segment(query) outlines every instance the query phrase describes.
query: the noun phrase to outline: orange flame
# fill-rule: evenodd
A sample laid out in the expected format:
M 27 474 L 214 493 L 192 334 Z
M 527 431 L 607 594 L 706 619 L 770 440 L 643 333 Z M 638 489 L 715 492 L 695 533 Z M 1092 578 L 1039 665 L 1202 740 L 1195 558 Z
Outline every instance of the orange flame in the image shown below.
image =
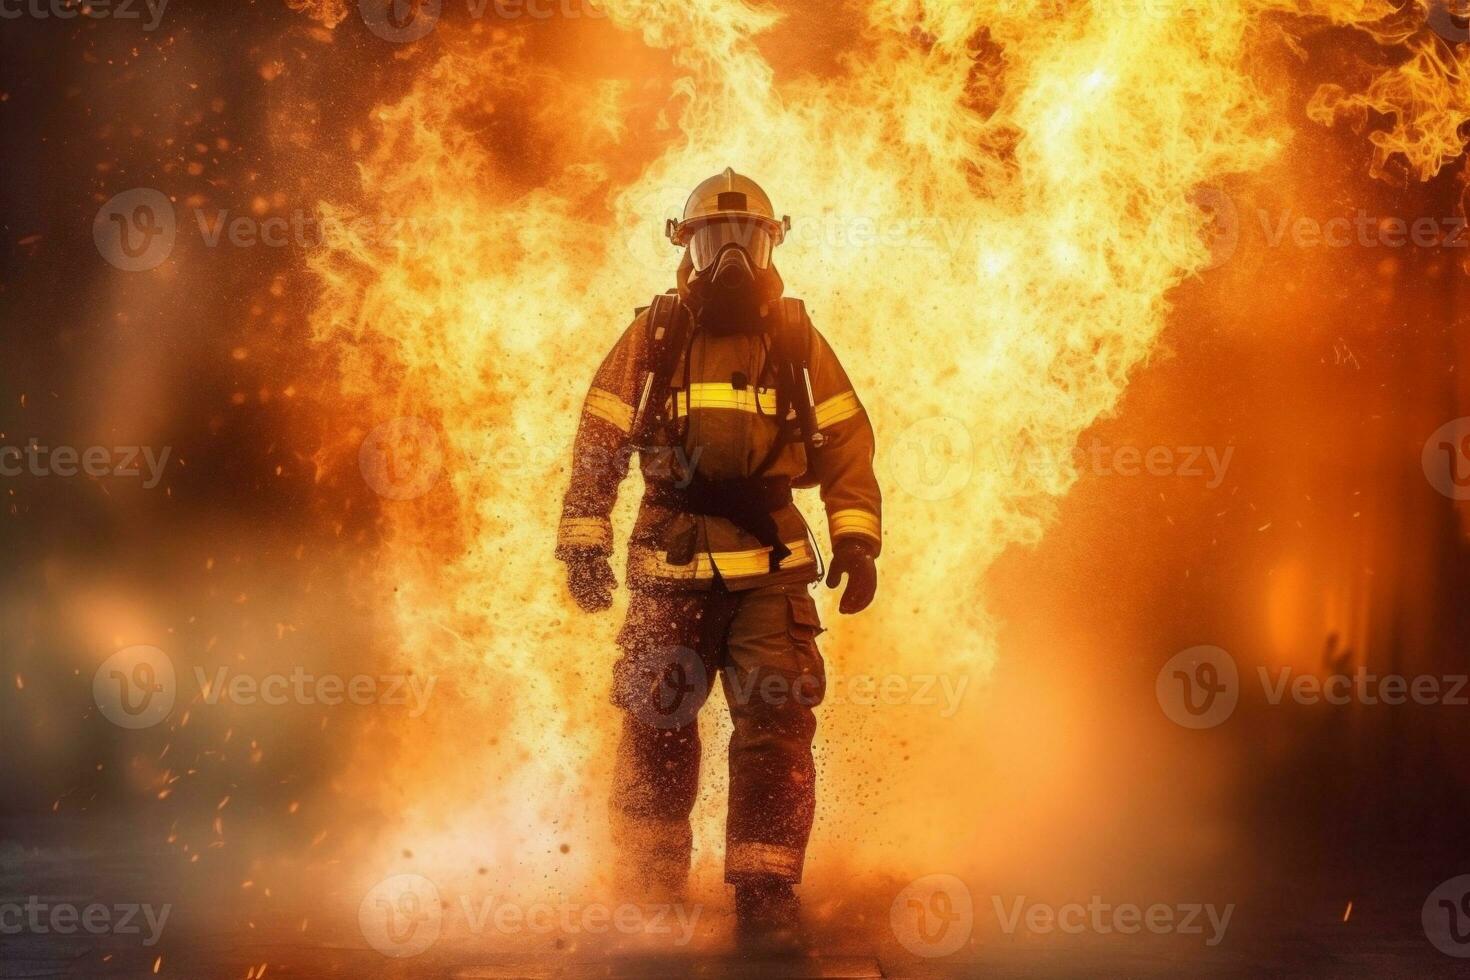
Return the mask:
M 403 415 L 428 420 L 442 445 L 443 476 L 424 497 L 384 501 L 383 581 L 391 584 L 391 628 L 407 662 L 457 685 L 464 698 L 432 739 L 405 748 L 409 827 L 436 823 L 446 864 L 463 859 L 466 843 L 490 845 L 506 870 L 533 865 L 581 819 L 595 824 L 614 719 L 604 701 L 615 619 L 582 617 L 571 608 L 551 546 L 581 394 L 597 363 L 647 297 L 671 285 L 677 258 L 660 233 L 696 181 L 729 165 L 758 178 L 796 225 L 777 258 L 792 294 L 803 296 L 848 367 L 877 427 L 888 534 L 877 607 L 851 622 L 830 614 L 826 648 L 834 672 L 983 675 L 996 657 L 983 575 L 1004 548 L 1037 541 L 1075 476 L 1070 453 L 1087 426 L 1110 412 L 1165 327 L 1171 290 L 1211 262 L 1199 189 L 1262 168 L 1291 136 L 1286 112 L 1248 65 L 1279 14 L 1365 30 L 1383 45 L 1406 43 L 1411 56 L 1355 94 L 1327 85 L 1310 106 L 1319 120 L 1374 109 L 1391 127 L 1373 135 L 1376 171 L 1397 155 L 1424 178 L 1460 154 L 1467 96 L 1458 54 L 1387 0 L 983 0 L 870 0 L 833 64 L 813 26 L 738 0 L 604 0 L 606 18 L 568 26 L 569 42 L 553 58 L 527 58 L 526 37 L 503 29 L 434 35 L 435 55 L 407 94 L 374 112 L 375 145 L 361 162 L 363 205 L 332 210 L 334 235 L 312 264 L 321 281 L 314 333 L 340 353 L 343 389 L 373 406 L 372 424 Z M 836 707 L 823 713 L 824 793 L 831 799 L 933 797 L 932 781 L 963 760 L 967 720 Z M 859 813 L 824 811 L 816 847 L 842 838 L 844 855 L 864 868 L 890 868 L 897 860 L 883 845 L 909 830 L 906 863 L 955 852 L 942 831 L 964 823 L 963 812 L 937 819 L 929 803 L 870 844 Z M 928 760 L 896 773 L 880 762 L 906 741 Z M 718 837 L 719 786 L 702 800 L 703 840 Z M 393 234 L 373 234 L 352 220 L 392 214 Z M 615 521 L 626 530 L 638 490 L 627 485 Z M 484 807 L 462 801 L 474 778 L 485 781 Z

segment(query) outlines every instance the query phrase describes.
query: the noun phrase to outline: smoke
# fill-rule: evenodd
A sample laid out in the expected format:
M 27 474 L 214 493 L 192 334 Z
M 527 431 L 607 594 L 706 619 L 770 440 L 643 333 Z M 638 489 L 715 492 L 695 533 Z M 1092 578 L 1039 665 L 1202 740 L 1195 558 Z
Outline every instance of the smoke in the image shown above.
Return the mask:
M 986 573 L 1006 549 L 1040 542 L 1077 475 L 1072 452 L 1082 432 L 1111 413 L 1167 325 L 1173 289 L 1213 264 L 1203 191 L 1262 172 L 1293 138 L 1294 107 L 1275 94 L 1262 49 L 1299 51 L 1298 32 L 1352 28 L 1409 58 L 1363 80 L 1323 86 L 1308 108 L 1314 119 L 1388 120 L 1371 134 L 1377 173 L 1396 160 L 1423 179 L 1459 155 L 1466 99 L 1458 55 L 1415 8 L 1368 0 L 1202 0 L 1198 3 L 872 2 L 845 9 L 852 46 L 830 61 L 772 5 L 630 1 L 599 4 L 599 16 L 525 25 L 450 22 L 396 52 L 421 65 L 409 90 L 373 109 L 358 198 L 329 205 L 335 231 L 310 263 L 319 283 L 313 335 L 334 354 L 354 436 L 399 418 L 416 434 L 390 451 L 412 483 L 425 457 L 436 461 L 424 492 L 385 500 L 376 585 L 397 659 L 451 691 L 397 737 L 391 759 L 367 758 L 356 779 L 402 817 L 393 845 L 413 842 L 416 866 L 456 871 L 481 862 L 515 888 L 553 871 L 561 888 L 595 878 L 606 772 L 616 720 L 605 699 L 616 617 L 584 618 L 571 606 L 550 548 L 586 379 L 640 304 L 669 284 L 678 258 L 659 233 L 695 182 L 730 165 L 757 178 L 796 225 L 777 260 L 843 359 L 877 428 L 887 536 L 878 604 L 865 617 L 841 620 L 824 592 L 828 668 L 839 678 L 891 678 L 894 704 L 866 704 L 851 694 L 823 709 L 819 739 L 822 801 L 813 857 L 872 873 L 972 865 L 973 812 L 985 790 L 955 784 L 979 739 L 995 736 L 996 713 L 1021 721 L 1015 702 L 999 707 L 985 693 L 999 655 Z M 1041 710 L 1058 722 L 1053 744 L 1008 750 L 1015 768 L 1054 773 L 1053 793 L 1081 761 L 1061 708 L 1081 693 L 1053 685 Z M 723 780 L 711 758 L 696 825 L 707 872 L 721 822 Z M 625 485 L 615 523 L 626 530 L 639 493 Z M 354 220 L 386 215 L 396 232 L 365 235 Z M 814 500 L 803 501 L 813 527 L 824 527 Z

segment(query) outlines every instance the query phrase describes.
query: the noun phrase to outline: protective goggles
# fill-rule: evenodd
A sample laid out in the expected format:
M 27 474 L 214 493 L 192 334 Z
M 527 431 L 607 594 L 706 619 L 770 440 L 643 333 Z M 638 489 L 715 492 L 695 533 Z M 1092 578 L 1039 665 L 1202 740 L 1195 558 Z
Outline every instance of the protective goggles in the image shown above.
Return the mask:
M 703 271 L 709 267 L 727 245 L 738 245 L 744 249 L 756 267 L 763 269 L 769 266 L 773 249 L 777 242 L 772 226 L 765 222 L 748 218 L 726 218 L 703 223 L 689 237 L 688 246 L 695 271 Z

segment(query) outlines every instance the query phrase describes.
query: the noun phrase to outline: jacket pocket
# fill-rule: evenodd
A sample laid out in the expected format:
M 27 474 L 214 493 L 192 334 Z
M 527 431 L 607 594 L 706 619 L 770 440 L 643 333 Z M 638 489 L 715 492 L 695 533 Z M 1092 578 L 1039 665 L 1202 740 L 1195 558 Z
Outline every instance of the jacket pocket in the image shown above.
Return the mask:
M 808 708 L 816 707 L 824 700 L 826 688 L 825 666 L 816 642 L 816 637 L 823 631 L 814 600 L 804 589 L 801 593 L 788 595 L 789 622 L 788 629 L 798 668 L 798 675 L 792 681 L 796 700 Z
M 792 594 L 788 596 L 791 636 L 811 642 L 824 630 L 817 611 L 815 600 L 804 591 L 800 594 Z
M 691 522 L 688 526 L 672 533 L 666 534 L 665 540 L 667 559 L 671 565 L 680 566 L 685 566 L 694 561 L 697 548 L 698 527 Z

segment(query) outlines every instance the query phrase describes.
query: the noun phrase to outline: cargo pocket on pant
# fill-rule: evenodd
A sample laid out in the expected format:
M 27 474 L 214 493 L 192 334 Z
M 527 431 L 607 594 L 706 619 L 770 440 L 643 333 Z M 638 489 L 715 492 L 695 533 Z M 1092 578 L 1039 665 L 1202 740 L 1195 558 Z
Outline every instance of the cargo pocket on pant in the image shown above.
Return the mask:
M 794 680 L 793 692 L 801 703 L 811 708 L 820 704 L 825 694 L 826 685 L 824 664 L 815 638 L 824 631 L 813 598 L 804 591 L 799 594 L 788 594 L 788 630 L 800 669 L 800 676 Z

